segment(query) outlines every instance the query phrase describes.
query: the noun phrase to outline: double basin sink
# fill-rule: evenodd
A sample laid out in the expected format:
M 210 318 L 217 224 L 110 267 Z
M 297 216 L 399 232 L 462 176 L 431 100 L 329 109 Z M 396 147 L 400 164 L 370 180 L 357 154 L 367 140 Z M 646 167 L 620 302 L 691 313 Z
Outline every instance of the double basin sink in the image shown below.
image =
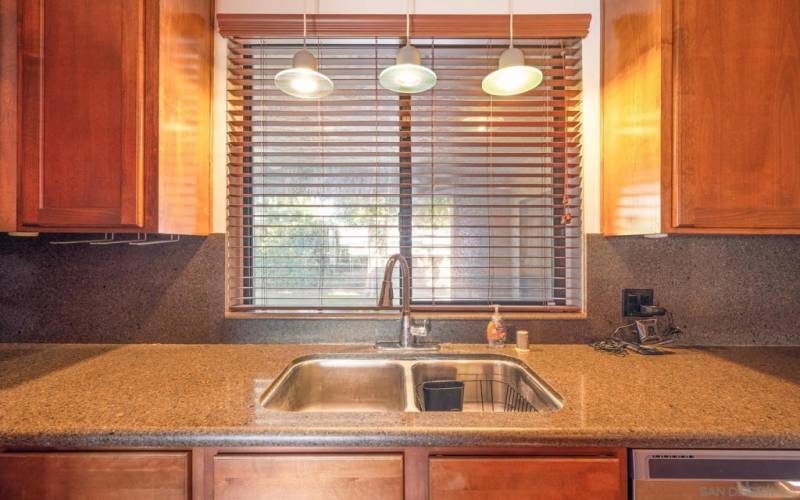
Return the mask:
M 511 357 L 500 355 L 421 355 L 417 354 L 383 355 L 362 354 L 358 355 L 317 355 L 298 358 L 287 367 L 260 398 L 261 405 L 268 410 L 295 412 L 417 412 L 426 411 L 421 389 L 424 383 L 436 381 L 460 381 L 464 383 L 462 411 L 469 412 L 551 411 L 561 409 L 562 399 L 525 364 Z

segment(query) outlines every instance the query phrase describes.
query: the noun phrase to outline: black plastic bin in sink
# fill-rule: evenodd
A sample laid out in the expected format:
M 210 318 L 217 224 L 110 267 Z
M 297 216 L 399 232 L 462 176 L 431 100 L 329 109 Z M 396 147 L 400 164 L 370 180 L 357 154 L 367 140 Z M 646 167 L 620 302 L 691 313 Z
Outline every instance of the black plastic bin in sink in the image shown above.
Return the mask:
M 429 381 L 422 384 L 424 411 L 462 411 L 464 398 L 464 382 L 455 380 L 448 380 L 444 381 Z

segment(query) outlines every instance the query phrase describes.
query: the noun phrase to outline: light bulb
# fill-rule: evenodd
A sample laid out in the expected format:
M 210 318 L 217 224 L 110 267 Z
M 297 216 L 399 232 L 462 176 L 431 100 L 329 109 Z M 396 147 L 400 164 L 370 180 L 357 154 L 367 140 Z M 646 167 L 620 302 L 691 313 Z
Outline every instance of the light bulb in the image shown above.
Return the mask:
M 496 81 L 496 85 L 505 91 L 511 91 L 524 87 L 529 77 L 528 69 L 523 66 L 509 67 L 503 71 L 502 76 Z
M 412 71 L 403 71 L 397 75 L 396 80 L 400 85 L 407 87 L 412 87 L 417 85 L 421 82 L 421 78 L 416 72 Z
M 317 90 L 317 83 L 312 79 L 307 76 L 303 75 L 302 76 L 298 76 L 291 80 L 290 84 L 292 88 L 300 93 L 307 94 L 311 94 Z

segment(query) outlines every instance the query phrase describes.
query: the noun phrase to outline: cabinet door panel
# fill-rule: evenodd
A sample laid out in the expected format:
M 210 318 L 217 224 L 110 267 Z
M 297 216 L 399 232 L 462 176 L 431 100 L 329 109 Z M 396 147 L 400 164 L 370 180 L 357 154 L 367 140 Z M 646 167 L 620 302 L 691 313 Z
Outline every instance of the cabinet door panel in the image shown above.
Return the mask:
M 403 459 L 401 454 L 276 454 L 272 455 L 219 455 L 214 458 L 213 472 L 214 476 L 214 500 L 256 500 L 260 499 L 303 500 L 340 498 L 351 500 L 401 500 L 403 496 Z
M 187 500 L 189 493 L 189 454 L 185 452 L 97 452 L 43 453 L 12 453 L 0 454 L 0 498 L 7 500 L 34 500 L 91 499 L 112 498 L 118 500 Z
M 23 0 L 21 32 L 22 51 L 21 132 L 20 162 L 21 184 L 21 224 L 49 226 L 142 226 L 144 213 L 143 184 L 142 115 L 144 80 L 144 2 L 140 0 L 82 0 L 78 2 Z
M 800 68 L 800 2 L 793 0 L 760 0 L 756 9 L 752 0 L 675 0 L 675 142 L 673 209 L 674 225 L 679 227 L 764 229 L 775 228 L 800 228 Z
M 615 458 L 567 458 L 533 457 L 506 458 L 494 457 L 442 457 L 430 459 L 430 500 L 524 500 L 569 500 L 579 498 L 598 500 L 619 500 L 622 496 L 621 474 L 619 460 Z

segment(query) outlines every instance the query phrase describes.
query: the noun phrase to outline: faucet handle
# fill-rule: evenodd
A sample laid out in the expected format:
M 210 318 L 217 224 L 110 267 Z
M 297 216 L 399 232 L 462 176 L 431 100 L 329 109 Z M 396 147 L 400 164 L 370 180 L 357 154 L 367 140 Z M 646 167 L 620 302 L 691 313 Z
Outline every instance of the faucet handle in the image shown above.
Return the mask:
M 423 337 L 428 336 L 431 330 L 431 325 L 429 319 L 424 319 L 420 321 L 416 320 L 411 320 L 411 324 L 409 326 L 409 330 L 412 336 L 419 337 Z

